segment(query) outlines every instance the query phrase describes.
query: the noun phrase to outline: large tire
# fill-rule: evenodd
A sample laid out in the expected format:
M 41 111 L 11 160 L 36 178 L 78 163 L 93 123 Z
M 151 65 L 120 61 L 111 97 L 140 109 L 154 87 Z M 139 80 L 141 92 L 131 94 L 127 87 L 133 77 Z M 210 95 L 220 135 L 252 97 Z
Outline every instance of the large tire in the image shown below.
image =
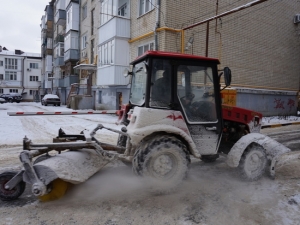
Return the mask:
M 242 156 L 238 167 L 240 175 L 241 175 L 243 179 L 251 181 L 257 180 L 262 177 L 266 170 L 267 162 L 267 157 L 265 151 L 262 146 L 255 144 L 250 144 L 245 151 Z
M 19 182 L 12 190 L 5 189 L 5 184 L 14 177 L 17 173 L 15 172 L 5 172 L 1 174 L 0 175 L 0 199 L 3 201 L 9 201 L 17 199 L 18 197 L 22 195 L 25 189 L 26 185 L 27 184 L 23 181 Z
M 171 190 L 181 183 L 186 176 L 188 169 L 188 165 L 190 162 L 190 158 L 186 147 L 180 140 L 175 137 L 167 135 L 161 136 L 156 136 L 141 144 L 135 153 L 133 161 L 133 171 L 138 175 L 145 177 L 147 182 L 150 184 L 151 188 L 155 188 L 155 192 L 165 193 Z

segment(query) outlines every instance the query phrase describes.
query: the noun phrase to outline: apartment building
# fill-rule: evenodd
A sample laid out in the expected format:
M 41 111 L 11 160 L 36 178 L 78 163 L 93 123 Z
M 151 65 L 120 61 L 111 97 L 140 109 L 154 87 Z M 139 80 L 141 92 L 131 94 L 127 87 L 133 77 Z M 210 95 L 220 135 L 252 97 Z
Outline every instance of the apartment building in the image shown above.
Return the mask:
M 129 44 L 131 25 L 130 15 L 131 1 L 129 0 L 104 0 L 100 2 L 100 26 L 98 32 L 98 52 L 97 75 L 97 85 L 98 89 L 96 99 L 97 108 L 115 109 L 119 109 L 122 103 L 129 103 L 129 78 L 124 77 L 123 74 L 124 69 L 129 67 L 130 59 L 130 44 Z
M 71 90 L 71 84 L 79 84 L 78 95 L 92 95 L 92 107 L 96 109 L 118 109 L 122 103 L 128 102 L 129 90 L 129 78 L 124 77 L 122 72 L 130 62 L 147 50 L 158 50 L 200 55 L 217 58 L 221 60 L 220 69 L 228 66 L 232 69 L 233 78 L 231 88 L 235 94 L 233 101 L 234 105 L 257 110 L 262 112 L 266 115 L 281 115 L 292 114 L 296 111 L 298 93 L 300 84 L 298 62 L 300 58 L 298 46 L 300 41 L 299 36 L 300 32 L 299 21 L 293 19 L 300 13 L 300 7 L 297 1 L 282 0 L 278 1 L 265 1 L 250 7 L 204 23 L 200 22 L 244 5 L 249 6 L 249 0 L 236 0 L 230 1 L 212 0 L 195 1 L 191 0 L 181 1 L 139 0 L 52 0 L 46 7 L 41 26 L 43 43 L 42 50 L 43 64 L 45 81 L 43 85 L 45 91 L 59 92 L 66 103 Z M 96 65 L 96 70 L 91 73 L 84 70 L 74 70 L 74 66 L 81 64 Z M 90 86 L 90 93 L 86 93 Z
M 210 0 L 196 1 L 189 0 L 180 1 L 131 0 L 131 21 L 130 60 L 134 59 L 148 49 L 154 49 L 157 42 L 158 50 L 200 55 L 217 58 L 221 61 L 219 68 L 230 67 L 233 75 L 232 87 L 236 92 L 235 105 L 260 111 L 267 115 L 280 115 L 295 114 L 297 105 L 297 94 L 299 90 L 300 79 L 299 75 L 300 67 L 300 51 L 299 47 L 300 41 L 300 26 L 298 21 L 293 19 L 300 13 L 300 2 L 287 0 L 277 1 L 265 1 L 261 3 L 216 19 L 195 26 L 191 26 L 212 17 L 246 5 L 251 1 L 247 0 L 231 1 Z M 157 39 L 156 43 L 155 39 L 154 28 L 157 23 Z
M 39 91 L 41 87 L 41 79 L 42 81 L 41 73 L 41 69 L 42 65 L 41 61 L 41 57 L 39 53 L 27 53 L 20 50 L 11 51 L 5 50 L 0 45 L 0 94 L 15 93 L 22 94 L 23 101 L 39 101 Z
M 41 49 L 43 61 L 43 77 L 44 75 L 43 88 L 44 94 L 49 93 L 53 93 L 59 95 L 63 104 L 67 104 L 68 98 L 72 84 L 79 83 L 79 72 L 74 70 L 74 66 L 78 64 L 80 59 L 80 51 L 79 16 L 80 18 L 79 9 L 79 0 L 53 0 L 45 7 L 45 13 L 42 17 L 41 22 L 41 27 L 42 49 Z

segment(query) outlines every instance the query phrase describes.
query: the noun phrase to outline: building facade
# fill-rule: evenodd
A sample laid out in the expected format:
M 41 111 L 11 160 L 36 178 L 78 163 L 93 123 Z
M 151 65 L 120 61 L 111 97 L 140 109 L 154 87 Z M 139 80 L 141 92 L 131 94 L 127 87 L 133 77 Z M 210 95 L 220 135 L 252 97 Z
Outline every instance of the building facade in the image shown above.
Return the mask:
M 189 0 L 183 1 L 156 1 L 132 0 L 131 5 L 131 61 L 145 50 L 155 48 L 156 42 L 160 51 L 180 52 L 211 57 L 220 59 L 219 69 L 229 66 L 232 71 L 232 87 L 236 92 L 236 105 L 262 112 L 266 115 L 273 115 L 296 114 L 297 102 L 297 95 L 299 90 L 300 78 L 299 74 L 300 68 L 300 51 L 299 47 L 300 41 L 300 27 L 299 22 L 294 23 L 295 15 L 300 14 L 300 3 L 296 1 L 285 0 L 279 1 L 265 1 L 261 3 L 210 21 L 194 26 L 196 24 L 220 14 L 225 13 L 251 2 L 250 0 L 230 1 L 212 0 L 196 1 Z M 157 31 L 158 42 L 155 41 L 154 27 L 159 24 Z
M 40 94 L 41 82 L 42 78 L 41 73 L 42 64 L 41 57 L 39 53 L 25 53 L 20 50 L 10 51 L 4 50 L 0 46 L 0 94 L 17 93 L 22 94 L 23 101 L 40 101 Z
M 122 103 L 127 103 L 129 95 L 129 80 L 123 76 L 123 71 L 130 62 L 147 50 L 156 50 L 185 53 L 212 57 L 220 59 L 219 69 L 229 66 L 232 70 L 233 78 L 231 88 L 236 92 L 233 101 L 235 105 L 260 111 L 267 115 L 274 115 L 293 114 L 297 106 L 297 96 L 300 84 L 298 62 L 300 58 L 299 50 L 300 34 L 299 21 L 294 21 L 295 15 L 300 14 L 300 4 L 296 0 L 264 1 L 248 8 L 250 0 L 229 1 L 213 0 L 195 1 L 191 0 L 179 1 L 144 0 L 52 0 L 46 7 L 41 26 L 43 43 L 42 48 L 44 84 L 45 90 L 57 91 L 67 101 L 68 97 L 72 91 L 71 84 L 80 84 L 76 94 L 93 96 L 92 107 L 96 109 L 118 109 Z M 97 70 L 91 74 L 84 70 L 76 71 L 72 68 L 79 64 L 97 65 Z M 205 22 L 200 22 L 246 5 L 245 9 L 236 11 L 224 16 Z M 92 92 L 87 93 L 88 86 Z

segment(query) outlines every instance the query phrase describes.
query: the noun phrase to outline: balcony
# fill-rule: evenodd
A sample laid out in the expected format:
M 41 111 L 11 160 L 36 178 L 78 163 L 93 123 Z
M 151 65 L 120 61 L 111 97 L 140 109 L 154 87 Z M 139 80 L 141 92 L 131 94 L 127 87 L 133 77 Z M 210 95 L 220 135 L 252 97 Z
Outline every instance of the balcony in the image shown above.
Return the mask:
M 57 57 L 56 59 L 55 57 L 53 64 L 55 67 L 62 66 L 64 65 L 64 57 Z
M 53 21 L 53 6 L 49 5 L 47 5 L 45 11 L 45 21 Z
M 11 88 L 15 87 L 13 88 L 21 87 L 21 81 L 6 80 L 2 80 L 1 83 L 0 87 L 1 86 L 2 87 L 13 87 Z
M 59 11 L 58 9 L 55 15 L 55 19 L 54 17 L 55 24 L 59 25 L 63 25 L 62 26 L 66 24 L 66 11 L 64 10 L 59 9 Z
M 56 44 L 60 42 L 64 42 L 64 35 L 59 34 L 59 35 L 56 36 L 54 40 L 54 44 Z
M 128 68 L 128 66 L 119 66 L 111 65 L 113 66 L 108 66 L 100 68 L 98 68 L 97 73 L 97 85 L 101 86 L 108 85 L 106 86 L 119 85 L 127 85 L 129 82 L 129 77 L 124 77 L 123 72 L 125 68 Z
M 99 32 L 99 44 L 100 44 L 114 37 L 130 38 L 130 19 L 127 18 L 115 17 L 100 27 Z
M 75 49 L 71 49 L 67 50 L 64 54 L 64 62 L 70 61 L 79 60 L 79 50 Z
M 79 83 L 79 76 L 77 75 L 71 75 L 64 78 L 60 79 L 59 78 L 58 87 L 70 87 L 71 85 L 71 84 L 75 83 Z

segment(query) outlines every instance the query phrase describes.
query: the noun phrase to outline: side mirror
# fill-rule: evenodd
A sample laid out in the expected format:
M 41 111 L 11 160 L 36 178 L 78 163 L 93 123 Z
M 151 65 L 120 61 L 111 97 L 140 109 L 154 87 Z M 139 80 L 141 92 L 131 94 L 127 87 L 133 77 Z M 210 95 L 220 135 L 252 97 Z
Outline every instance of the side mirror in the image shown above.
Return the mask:
M 225 84 L 226 86 L 230 86 L 231 82 L 231 76 L 232 78 L 231 74 L 231 71 L 229 67 L 225 67 L 224 70 L 224 78 Z
M 123 72 L 123 76 L 126 77 L 133 74 L 132 73 L 128 68 L 125 68 Z

